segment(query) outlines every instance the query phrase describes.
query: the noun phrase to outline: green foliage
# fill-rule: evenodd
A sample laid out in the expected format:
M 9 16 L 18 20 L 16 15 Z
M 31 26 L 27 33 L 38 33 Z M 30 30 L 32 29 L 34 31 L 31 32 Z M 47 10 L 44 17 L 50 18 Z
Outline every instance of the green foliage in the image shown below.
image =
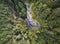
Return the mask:
M 25 2 L 29 2 L 30 3 L 30 7 L 32 8 L 31 14 L 33 15 L 33 18 L 37 20 L 41 25 L 41 27 L 39 28 L 33 27 L 32 29 L 28 29 L 28 27 L 26 23 L 23 19 L 19 18 L 15 19 L 13 17 L 12 12 L 7 4 L 6 5 L 4 0 L 0 0 L 0 2 L 3 2 L 1 3 L 0 4 L 0 44 L 60 44 L 60 9 L 59 0 L 54 1 L 56 0 L 22 0 L 22 2 L 20 2 L 18 1 L 20 0 L 16 1 L 18 0 L 15 0 L 15 3 L 17 1 L 18 2 L 17 6 L 17 8 L 15 5 L 16 9 L 15 7 L 16 11 L 15 9 L 16 13 L 20 14 L 17 16 L 21 15 L 23 17 L 27 16 L 26 15 L 26 10 L 27 12 L 26 7 L 23 3 Z M 52 9 L 53 8 L 55 9 Z

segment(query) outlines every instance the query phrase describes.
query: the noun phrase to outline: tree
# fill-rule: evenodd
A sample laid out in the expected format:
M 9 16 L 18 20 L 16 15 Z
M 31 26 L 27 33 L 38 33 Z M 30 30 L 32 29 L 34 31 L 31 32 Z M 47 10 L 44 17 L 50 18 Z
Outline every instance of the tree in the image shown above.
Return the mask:
M 60 44 L 60 4 L 59 6 L 60 1 L 58 0 L 0 0 L 0 44 Z M 39 28 L 34 27 L 31 29 L 29 29 L 25 21 L 25 20 L 22 19 L 26 18 L 27 10 L 25 3 L 26 2 L 30 3 L 29 4 L 29 7 L 31 7 L 31 13 L 33 17 L 33 19 L 36 19 L 37 20 L 40 25 L 41 23 L 41 27 Z M 17 18 L 15 20 L 13 17 L 13 12 L 15 16 L 16 15 Z M 9 4 L 6 3 L 10 2 L 9 3 Z M 23 18 L 20 18 L 21 17 Z

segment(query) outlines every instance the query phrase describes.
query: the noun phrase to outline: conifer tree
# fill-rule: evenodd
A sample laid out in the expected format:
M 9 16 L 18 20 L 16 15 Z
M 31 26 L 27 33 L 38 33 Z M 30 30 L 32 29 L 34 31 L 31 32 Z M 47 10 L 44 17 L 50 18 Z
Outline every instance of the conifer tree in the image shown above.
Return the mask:
M 0 0 L 0 44 L 60 44 L 60 0 Z M 25 2 L 29 3 L 29 7 L 31 7 L 31 10 L 32 18 L 37 20 L 38 24 L 42 25 L 41 26 L 40 28 L 34 27 L 31 29 L 29 29 L 25 20 L 24 20 L 27 16 L 27 8 L 25 4 Z M 18 18 L 14 19 L 13 14 Z

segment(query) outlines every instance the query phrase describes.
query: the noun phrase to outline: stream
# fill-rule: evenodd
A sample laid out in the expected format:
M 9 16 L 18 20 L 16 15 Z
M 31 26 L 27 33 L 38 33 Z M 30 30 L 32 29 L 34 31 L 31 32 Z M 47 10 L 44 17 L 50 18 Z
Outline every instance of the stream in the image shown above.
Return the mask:
M 27 23 L 28 28 L 31 29 L 33 28 L 31 27 L 36 27 L 40 28 L 40 24 L 37 23 L 37 20 L 32 18 L 31 9 L 31 7 L 29 7 L 29 3 L 25 2 L 25 3 L 27 10 L 27 18 L 25 20 Z

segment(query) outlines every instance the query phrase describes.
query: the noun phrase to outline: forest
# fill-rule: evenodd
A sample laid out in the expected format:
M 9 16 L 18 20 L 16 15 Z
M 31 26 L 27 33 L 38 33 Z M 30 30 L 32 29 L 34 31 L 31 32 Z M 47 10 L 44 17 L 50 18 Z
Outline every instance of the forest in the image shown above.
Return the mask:
M 60 0 L 0 0 L 0 44 L 60 44 Z

